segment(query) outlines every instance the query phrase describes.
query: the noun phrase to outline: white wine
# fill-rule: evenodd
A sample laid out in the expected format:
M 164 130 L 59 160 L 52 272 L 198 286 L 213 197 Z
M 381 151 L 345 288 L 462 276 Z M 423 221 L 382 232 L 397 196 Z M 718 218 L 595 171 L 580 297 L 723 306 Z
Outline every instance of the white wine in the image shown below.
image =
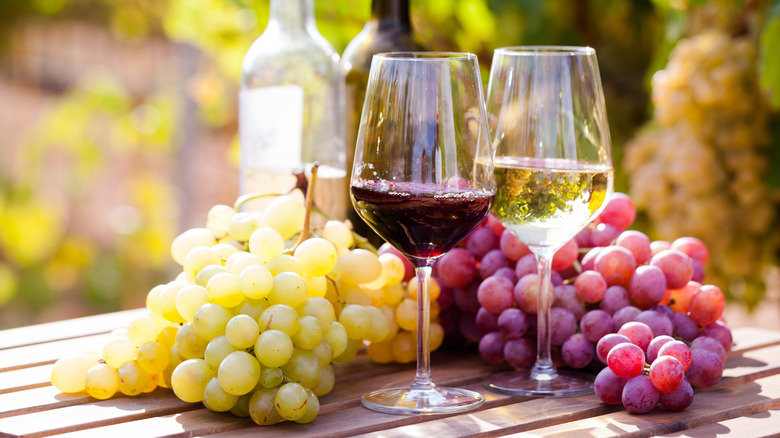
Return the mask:
M 563 159 L 505 158 L 497 157 L 495 161 L 495 171 L 497 187 L 496 199 L 493 208 L 493 214 L 525 243 L 530 246 L 560 246 L 572 238 L 600 212 L 613 189 L 613 170 L 611 166 Z

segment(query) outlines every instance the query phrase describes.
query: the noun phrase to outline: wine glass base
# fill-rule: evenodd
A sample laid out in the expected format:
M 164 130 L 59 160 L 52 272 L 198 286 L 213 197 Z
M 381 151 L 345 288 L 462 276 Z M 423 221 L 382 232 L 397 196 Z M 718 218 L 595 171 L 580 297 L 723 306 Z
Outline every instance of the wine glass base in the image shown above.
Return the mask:
M 392 414 L 443 414 L 461 412 L 474 409 L 484 404 L 484 398 L 480 393 L 460 388 L 439 387 L 423 390 L 415 390 L 405 387 L 374 391 L 362 397 L 362 404 L 369 409 Z
M 593 393 L 593 377 L 589 375 L 565 371 L 557 371 L 557 376 L 550 380 L 540 380 L 532 379 L 529 371 L 514 371 L 494 374 L 486 380 L 485 385 L 488 389 L 502 393 L 514 395 L 560 397 L 580 395 Z

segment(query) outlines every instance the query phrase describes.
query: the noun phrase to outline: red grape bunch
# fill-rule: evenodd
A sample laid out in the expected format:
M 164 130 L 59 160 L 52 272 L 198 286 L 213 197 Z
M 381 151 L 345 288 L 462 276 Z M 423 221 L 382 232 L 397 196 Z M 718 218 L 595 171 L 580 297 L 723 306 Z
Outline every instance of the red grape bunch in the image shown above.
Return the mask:
M 698 238 L 682 237 L 672 242 L 653 241 L 643 232 L 627 229 L 635 220 L 636 210 L 628 195 L 617 192 L 595 221 L 558 251 L 553 260 L 554 301 L 551 310 L 551 344 L 557 365 L 600 372 L 596 380 L 596 393 L 607 403 L 623 403 L 630 412 L 648 412 L 659 402 L 670 410 L 682 410 L 690 404 L 694 387 L 709 387 L 720 380 L 726 355 L 732 344 L 731 332 L 721 319 L 725 306 L 725 297 L 719 287 L 703 284 L 708 247 Z M 483 360 L 493 364 L 507 363 L 518 370 L 531 365 L 536 355 L 536 320 L 538 293 L 538 277 L 535 257 L 521 241 L 491 216 L 458 247 L 445 254 L 434 266 L 434 273 L 443 287 L 439 299 L 441 323 L 446 335 L 445 342 L 476 342 Z M 614 348 L 615 366 L 607 359 Z

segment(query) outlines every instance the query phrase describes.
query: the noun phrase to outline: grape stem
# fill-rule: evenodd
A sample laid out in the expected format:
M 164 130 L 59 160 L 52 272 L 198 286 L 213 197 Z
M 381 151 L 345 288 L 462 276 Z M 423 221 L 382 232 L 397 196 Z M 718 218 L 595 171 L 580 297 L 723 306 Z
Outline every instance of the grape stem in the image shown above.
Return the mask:
M 315 187 L 316 189 L 317 175 L 319 166 L 319 162 L 314 162 L 311 169 L 311 176 L 306 193 L 306 201 L 303 226 L 298 239 L 295 244 L 290 250 L 293 251 L 310 236 L 310 219 L 313 206 Z

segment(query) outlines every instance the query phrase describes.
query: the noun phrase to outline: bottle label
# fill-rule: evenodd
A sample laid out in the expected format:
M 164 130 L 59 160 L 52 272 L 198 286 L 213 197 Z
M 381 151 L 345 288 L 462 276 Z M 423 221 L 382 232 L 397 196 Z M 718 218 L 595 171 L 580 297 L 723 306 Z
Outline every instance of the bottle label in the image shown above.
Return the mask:
M 240 90 L 239 98 L 239 127 L 241 157 L 244 167 L 278 173 L 289 173 L 302 167 L 301 155 L 303 122 L 303 102 L 304 94 L 302 86 L 284 85 Z

